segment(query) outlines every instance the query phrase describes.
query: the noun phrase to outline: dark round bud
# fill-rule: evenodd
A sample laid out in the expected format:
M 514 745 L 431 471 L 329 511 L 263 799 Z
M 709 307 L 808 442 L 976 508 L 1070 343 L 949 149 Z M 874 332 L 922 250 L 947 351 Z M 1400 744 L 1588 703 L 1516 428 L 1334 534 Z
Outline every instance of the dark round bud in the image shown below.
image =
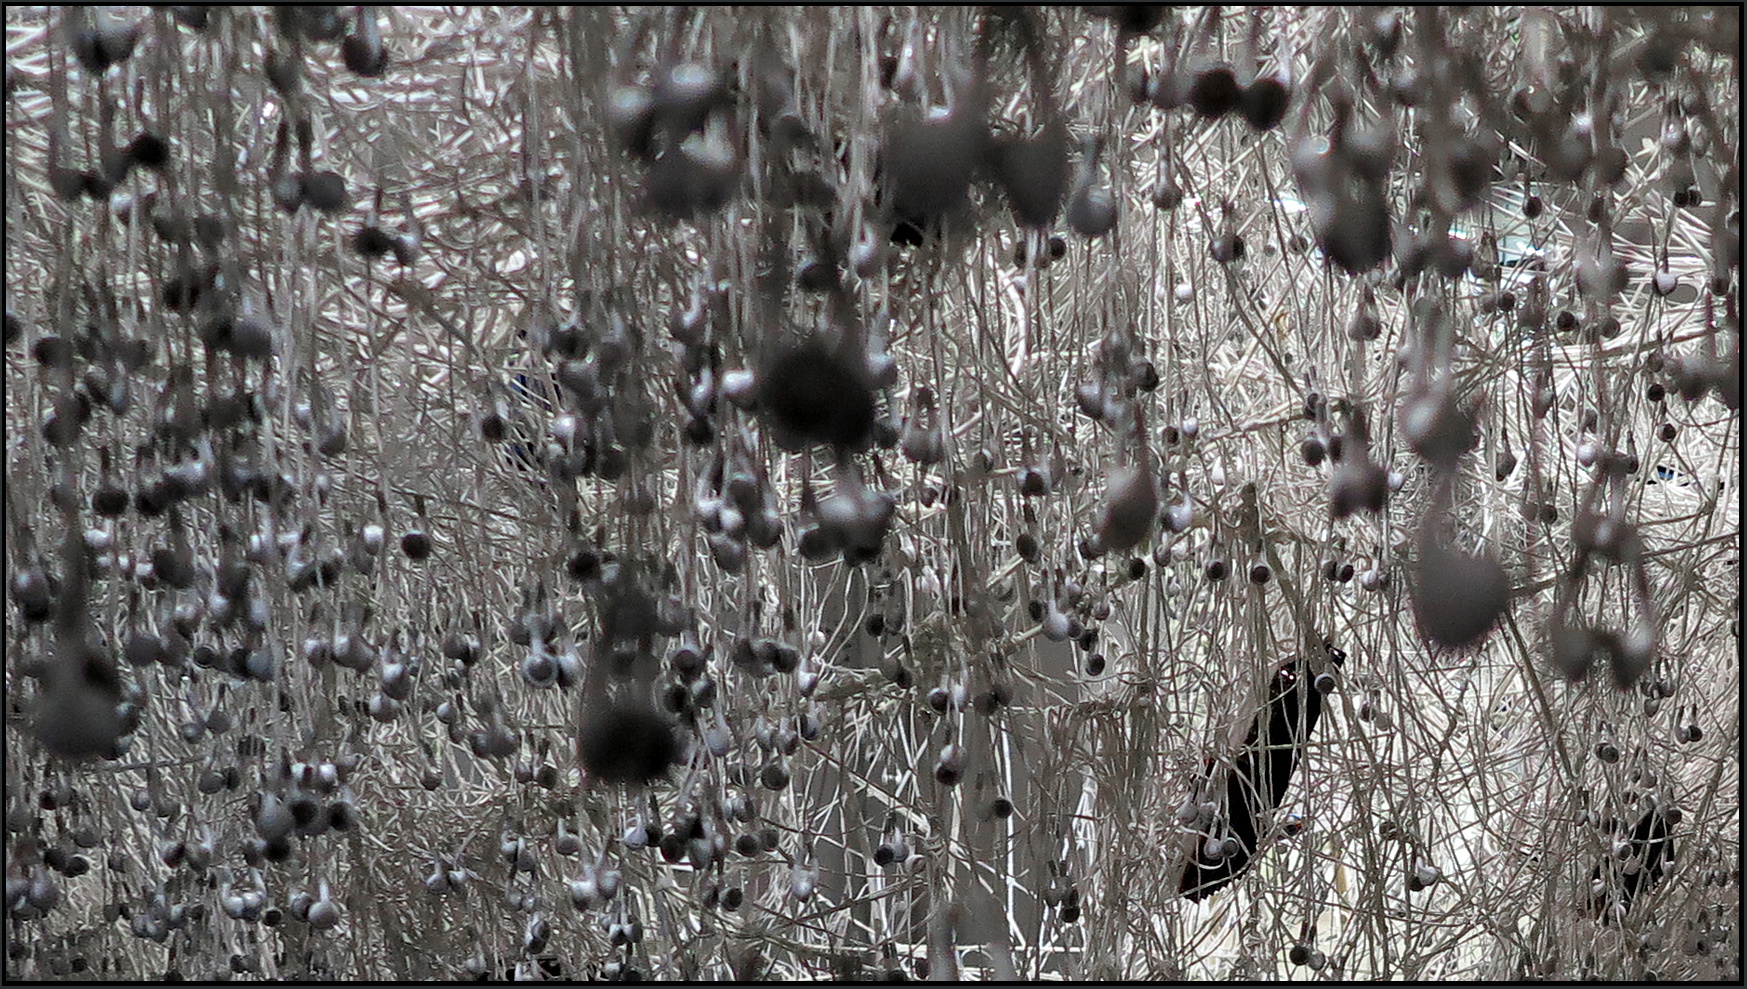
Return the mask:
M 686 684 L 674 683 L 668 685 L 662 693 L 662 699 L 663 707 L 671 713 L 682 714 L 689 710 L 691 697 L 689 688 Z
M 432 549 L 432 543 L 430 537 L 421 531 L 413 530 L 403 535 L 401 539 L 401 547 L 404 554 L 413 561 L 422 561 L 430 556 Z
M 1135 386 L 1142 392 L 1154 392 L 1161 383 L 1161 378 L 1156 368 L 1151 361 L 1143 359 L 1137 363 L 1135 371 Z
M 344 179 L 334 171 L 317 171 L 302 176 L 301 187 L 301 201 L 322 212 L 335 213 L 343 211 L 349 203 Z
M 935 767 L 934 774 L 937 782 L 944 786 L 955 786 L 962 781 L 964 772 L 964 759 L 961 747 L 955 744 L 949 744 L 942 752 Z
M 976 700 L 976 709 L 985 716 L 991 716 L 1002 707 L 1011 701 L 1011 688 L 1003 684 L 997 684 L 989 690 L 979 694 Z
M 706 446 L 715 441 L 716 433 L 710 421 L 703 418 L 693 417 L 688 419 L 683 429 L 683 435 L 689 444 L 695 446 Z
M 792 645 L 785 643 L 777 643 L 769 659 L 769 665 L 779 673 L 792 673 L 798 668 L 800 660 L 799 651 Z
M 343 39 L 341 45 L 342 59 L 347 68 L 362 77 L 379 77 L 385 73 L 388 63 L 388 54 L 380 39 L 367 36 L 363 34 L 350 34 Z
M 601 572 L 601 560 L 599 554 L 587 547 L 578 550 L 569 557 L 566 564 L 566 572 L 571 578 L 580 582 L 596 579 Z
M 1243 91 L 1240 98 L 1240 109 L 1249 124 L 1259 131 L 1271 130 L 1282 122 L 1286 114 L 1291 95 L 1284 83 L 1272 76 L 1260 76 L 1253 80 Z
M 860 369 L 831 351 L 822 341 L 811 340 L 782 348 L 758 378 L 758 406 L 782 429 L 800 440 L 850 447 L 864 446 L 869 439 L 876 417 L 873 392 Z
M 1174 181 L 1167 177 L 1155 185 L 1151 197 L 1153 205 L 1158 209 L 1168 211 L 1176 209 L 1182 202 L 1185 196 L 1181 187 Z
M 1246 244 L 1241 235 L 1228 231 L 1212 237 L 1209 242 L 1209 251 L 1211 259 L 1222 264 L 1228 264 L 1242 259 L 1246 252 Z
M 1196 74 L 1190 85 L 1187 95 L 1187 102 L 1200 116 L 1216 119 L 1237 108 L 1244 94 L 1231 68 L 1223 63 L 1207 68 Z
M 169 161 L 169 145 L 165 139 L 149 132 L 141 132 L 127 146 L 125 153 L 134 165 L 154 170 L 162 169 Z
M 488 413 L 479 419 L 480 436 L 488 442 L 495 443 L 504 441 L 507 425 L 503 417 L 495 413 Z
M 55 335 L 45 335 L 37 340 L 32 347 L 32 356 L 44 367 L 55 369 L 71 368 L 74 358 L 74 348 L 64 339 Z

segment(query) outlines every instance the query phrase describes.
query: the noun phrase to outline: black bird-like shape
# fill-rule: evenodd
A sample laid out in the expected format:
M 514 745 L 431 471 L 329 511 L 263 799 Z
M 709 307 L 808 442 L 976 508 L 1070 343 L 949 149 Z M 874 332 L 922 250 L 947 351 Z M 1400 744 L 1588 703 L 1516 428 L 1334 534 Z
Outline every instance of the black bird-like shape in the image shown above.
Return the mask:
M 1669 834 L 1669 821 L 1653 806 L 1638 819 L 1628 840 L 1631 848 L 1631 857 L 1639 861 L 1639 867 L 1629 874 L 1623 871 L 1623 863 L 1613 861 L 1609 855 L 1596 865 L 1592 873 L 1592 883 L 1605 877 L 1608 881 L 1604 890 L 1592 900 L 1595 909 L 1604 914 L 1612 905 L 1616 896 L 1621 905 L 1629 910 L 1634 899 L 1660 879 L 1662 861 L 1673 856 L 1672 840 Z
M 1234 761 L 1226 782 L 1225 809 L 1230 833 L 1242 845 L 1237 854 L 1216 860 L 1207 855 L 1204 842 L 1197 850 L 1196 857 L 1184 871 L 1179 893 L 1196 902 L 1212 895 L 1246 872 L 1258 850 L 1258 826 L 1265 830 L 1268 817 L 1279 806 L 1322 711 L 1323 695 L 1310 684 L 1303 660 L 1293 660 L 1275 675 L 1266 712 L 1259 713 Z M 1330 659 L 1339 666 L 1345 659 L 1343 652 L 1329 647 Z M 1208 779 L 1214 778 L 1215 763 L 1209 759 L 1206 768 Z

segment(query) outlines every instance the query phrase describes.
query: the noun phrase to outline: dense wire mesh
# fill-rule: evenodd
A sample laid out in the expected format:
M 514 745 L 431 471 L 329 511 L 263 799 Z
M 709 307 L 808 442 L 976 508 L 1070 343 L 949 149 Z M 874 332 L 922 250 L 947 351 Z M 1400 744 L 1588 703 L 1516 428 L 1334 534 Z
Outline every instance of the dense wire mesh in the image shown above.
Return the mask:
M 6 9 L 6 973 L 13 978 L 782 978 L 839 976 L 1739 979 L 1739 29 L 1736 8 L 11 8 Z

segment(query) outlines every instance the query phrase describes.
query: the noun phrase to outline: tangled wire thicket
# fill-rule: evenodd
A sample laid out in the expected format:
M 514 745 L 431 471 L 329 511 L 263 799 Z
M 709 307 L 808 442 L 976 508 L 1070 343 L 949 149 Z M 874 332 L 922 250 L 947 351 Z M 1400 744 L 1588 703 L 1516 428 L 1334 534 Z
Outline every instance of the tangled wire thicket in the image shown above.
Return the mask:
M 1739 8 L 124 8 L 6 8 L 6 975 L 18 978 L 684 978 L 885 977 L 1740 978 Z

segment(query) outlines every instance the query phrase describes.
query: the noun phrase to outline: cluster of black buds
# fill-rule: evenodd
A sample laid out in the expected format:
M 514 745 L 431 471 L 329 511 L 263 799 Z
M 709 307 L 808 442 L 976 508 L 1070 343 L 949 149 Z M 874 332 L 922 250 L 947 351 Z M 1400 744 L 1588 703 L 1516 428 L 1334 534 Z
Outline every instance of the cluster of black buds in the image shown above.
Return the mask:
M 749 548 L 764 550 L 774 547 L 781 539 L 781 522 L 776 510 L 774 494 L 762 472 L 745 452 L 735 449 L 731 464 L 719 449 L 709 471 L 700 478 L 694 504 L 698 520 L 705 533 L 714 561 L 726 573 L 739 573 L 744 566 Z
M 1658 620 L 1643 556 L 1643 539 L 1626 516 L 1629 480 L 1637 465 L 1626 454 L 1606 453 L 1599 455 L 1594 466 L 1595 474 L 1572 522 L 1571 533 L 1574 555 L 1568 568 L 1561 576 L 1548 629 L 1553 664 L 1560 673 L 1572 680 L 1583 680 L 1598 659 L 1611 668 L 1616 686 L 1623 690 L 1636 684 L 1654 661 L 1658 632 Z M 1597 566 L 1627 567 L 1630 598 L 1637 613 L 1625 629 L 1609 629 L 1590 623 L 1576 612 L 1582 586 Z
M 1717 339 L 1721 336 L 1715 312 L 1717 295 L 1707 295 L 1705 299 L 1706 324 L 1710 331 L 1702 347 L 1690 352 L 1670 356 L 1663 361 L 1663 380 L 1651 383 L 1649 394 L 1651 400 L 1661 402 L 1668 391 L 1676 392 L 1689 403 L 1696 403 L 1712 392 L 1729 411 L 1738 412 L 1740 407 L 1741 368 L 1740 364 L 1741 336 L 1736 294 L 1723 295 L 1728 325 L 1735 327 L 1731 346 L 1726 356 L 1717 354 Z
M 481 435 L 488 441 L 507 443 L 506 451 L 523 463 L 539 466 L 554 481 L 563 486 L 590 475 L 613 482 L 625 474 L 631 451 L 647 447 L 655 436 L 647 399 L 634 367 L 642 346 L 641 335 L 614 306 L 595 305 L 587 321 L 560 324 L 542 307 L 523 335 L 539 360 L 550 361 L 550 369 L 519 374 L 505 392 L 494 398 L 493 408 L 480 422 Z M 535 437 L 527 427 L 528 412 L 549 414 L 544 435 Z
M 1321 971 L 1329 965 L 1330 959 L 1315 944 L 1315 928 L 1314 921 L 1306 921 L 1301 927 L 1298 939 L 1288 951 L 1288 960 L 1292 965 L 1309 967 L 1314 971 Z
M 1422 521 L 1416 540 L 1418 556 L 1413 572 L 1411 595 L 1415 618 L 1422 635 L 1434 645 L 1456 649 L 1473 646 L 1483 641 L 1504 615 L 1511 597 L 1511 584 L 1508 575 L 1492 550 L 1470 552 L 1448 545 L 1440 519 L 1450 508 L 1455 480 L 1451 473 L 1439 476 L 1432 504 Z
M 351 238 L 350 247 L 370 263 L 391 255 L 401 267 L 411 267 L 417 260 L 421 252 L 422 230 L 408 195 L 403 191 L 401 198 L 402 228 L 397 230 L 384 226 L 381 219 L 383 191 L 379 186 L 375 192 L 370 209 L 361 227 Z
M 693 289 L 689 305 L 671 318 L 669 326 L 682 372 L 674 384 L 688 417 L 681 433 L 686 441 L 696 446 L 707 446 L 717 438 L 717 412 L 724 385 L 720 345 L 715 323 L 726 310 L 728 283 L 720 281 L 701 281 Z
M 1078 580 L 1058 570 L 1056 577 L 1057 593 L 1029 601 L 1028 612 L 1031 618 L 1039 623 L 1039 632 L 1047 640 L 1053 642 L 1072 642 L 1084 653 L 1095 655 L 1100 665 L 1104 658 L 1095 652 L 1098 644 L 1098 622 L 1108 619 L 1111 612 L 1107 599 L 1090 591 Z M 983 706 L 979 697 L 979 709 Z
M 614 901 L 622 888 L 622 872 L 609 866 L 605 849 L 594 863 L 584 863 L 577 877 L 569 881 L 568 887 L 572 904 L 580 912 L 599 908 Z
M 611 87 L 607 109 L 608 122 L 621 147 L 645 167 L 643 194 L 647 206 L 663 213 L 681 217 L 719 209 L 729 201 L 736 189 L 744 165 L 728 78 L 721 71 L 693 61 L 668 61 L 651 68 L 645 81 L 622 80 Z
M 339 905 L 332 898 L 327 880 L 323 878 L 318 885 L 318 895 L 313 895 L 306 890 L 295 892 L 288 902 L 290 916 L 297 921 L 305 923 L 318 932 L 330 931 L 337 928 L 344 916 Z
M 1697 402 L 1708 393 L 1714 393 L 1720 402 L 1732 411 L 1738 411 L 1740 391 L 1740 353 L 1738 344 L 1726 361 L 1701 353 L 1676 355 L 1668 359 L 1665 366 L 1666 389 L 1676 392 L 1689 402 Z
M 346 832 L 360 824 L 356 799 L 349 782 L 361 764 L 361 757 L 350 753 L 334 760 L 316 763 L 295 761 L 283 756 L 261 790 L 251 795 L 250 804 L 255 834 L 243 842 L 243 856 L 250 866 L 257 868 L 268 862 L 283 862 L 293 855 L 293 838 L 314 838 L 333 831 Z
M 461 734 L 476 758 L 498 760 L 507 759 L 519 750 L 524 738 L 512 722 L 510 714 L 500 698 L 490 693 L 475 698 L 473 706 L 480 725 L 471 732 L 461 733 L 459 722 L 452 726 L 453 734 Z
M 905 457 L 915 463 L 926 466 L 937 464 L 944 458 L 946 446 L 946 433 L 943 412 L 938 408 L 934 391 L 923 384 L 915 389 L 912 396 L 913 408 L 900 433 L 899 448 Z
M 198 923 L 205 918 L 205 904 L 197 901 L 173 903 L 164 887 L 160 886 L 151 891 L 140 908 L 128 907 L 130 932 L 137 938 L 159 944 L 164 944 L 172 933 L 184 930 L 191 923 Z
M 1372 459 L 1370 451 L 1370 436 L 1367 418 L 1363 409 L 1349 408 L 1346 431 L 1338 433 L 1333 431 L 1328 419 L 1321 420 L 1322 436 L 1320 440 L 1331 466 L 1329 489 L 1331 514 L 1334 519 L 1345 518 L 1360 511 L 1381 513 L 1392 488 L 1390 472 Z
M 1240 115 L 1257 131 L 1271 131 L 1284 120 L 1292 97 L 1290 85 L 1276 74 L 1258 74 L 1243 83 L 1229 63 L 1214 62 L 1189 71 L 1183 65 L 1169 65 L 1158 71 L 1148 71 L 1131 81 L 1132 95 L 1143 99 L 1159 109 L 1168 110 L 1186 106 L 1203 118 L 1217 120 L 1232 114 Z
M 892 815 L 888 821 L 882 841 L 876 848 L 872 857 L 874 865 L 882 869 L 901 867 L 913 873 L 919 871 L 926 863 L 925 857 L 918 851 L 914 850 L 910 842 L 896 825 L 896 815 Z
M 1151 393 L 1160 385 L 1160 377 L 1151 361 L 1135 351 L 1133 335 L 1113 329 L 1095 345 L 1091 373 L 1077 388 L 1075 397 L 1080 411 L 1093 420 L 1119 430 L 1133 422 L 1133 409 L 1139 393 Z
M 805 522 L 798 539 L 799 552 L 807 559 L 819 561 L 838 553 L 851 564 L 867 563 L 878 557 L 894 516 L 897 501 L 889 492 L 869 487 L 853 463 L 839 466 L 831 493 L 822 498 L 816 496 L 809 481 L 803 482 L 801 511 Z
M 879 153 L 879 206 L 892 231 L 893 242 L 916 245 L 962 212 L 969 202 L 973 179 L 988 165 L 992 153 L 987 126 L 988 95 L 980 64 L 974 68 L 947 59 L 939 80 L 942 99 L 937 103 L 925 92 L 930 83 L 922 70 L 923 60 L 934 53 L 924 49 L 924 28 L 917 20 L 893 62 L 888 85 L 901 99 L 887 111 Z M 1065 145 L 1060 166 L 1065 181 Z
M 670 587 L 678 575 L 654 562 L 620 558 L 614 558 L 602 563 L 599 578 L 585 583 L 595 607 L 598 625 L 594 641 L 598 658 L 607 662 L 609 670 L 619 676 L 633 675 L 646 676 L 653 671 L 652 661 L 656 640 L 679 635 L 691 627 L 691 619 L 682 602 L 674 594 L 660 592 L 663 586 Z
M 1067 861 L 1047 860 L 1049 877 L 1040 897 L 1046 906 L 1054 910 L 1061 923 L 1071 925 L 1077 923 L 1082 913 L 1080 888 L 1072 875 Z
M 1410 448 L 1439 472 L 1447 475 L 1454 471 L 1460 458 L 1478 446 L 1479 436 L 1472 405 L 1459 400 L 1447 361 L 1440 363 L 1438 358 L 1446 350 L 1439 345 L 1449 331 L 1445 323 L 1449 317 L 1436 305 L 1423 298 L 1415 307 L 1415 328 L 1421 338 L 1409 351 L 1412 379 L 1400 412 L 1400 429 Z
M 306 115 L 293 123 L 290 118 L 282 118 L 278 127 L 269 168 L 270 192 L 276 204 L 288 214 L 295 214 L 305 206 L 325 214 L 337 214 L 345 211 L 351 201 L 344 178 L 336 171 L 313 168 L 313 128 Z M 293 142 L 297 145 L 300 167 L 295 171 L 288 170 Z
M 1328 259 L 1353 274 L 1375 269 L 1390 256 L 1392 230 L 1388 204 L 1387 176 L 1395 151 L 1395 135 L 1382 127 L 1360 130 L 1350 127 L 1351 106 L 1337 103 L 1335 124 L 1328 137 L 1304 137 L 1294 146 L 1291 159 L 1295 177 L 1310 211 L 1310 218 L 1319 245 Z
M 1083 146 L 1082 155 L 1067 205 L 1067 221 L 1070 228 L 1080 235 L 1089 239 L 1102 237 L 1114 230 L 1118 219 L 1118 208 L 1115 195 L 1108 182 L 1100 181 L 1098 166 L 1103 147 L 1102 140 L 1088 139 Z

